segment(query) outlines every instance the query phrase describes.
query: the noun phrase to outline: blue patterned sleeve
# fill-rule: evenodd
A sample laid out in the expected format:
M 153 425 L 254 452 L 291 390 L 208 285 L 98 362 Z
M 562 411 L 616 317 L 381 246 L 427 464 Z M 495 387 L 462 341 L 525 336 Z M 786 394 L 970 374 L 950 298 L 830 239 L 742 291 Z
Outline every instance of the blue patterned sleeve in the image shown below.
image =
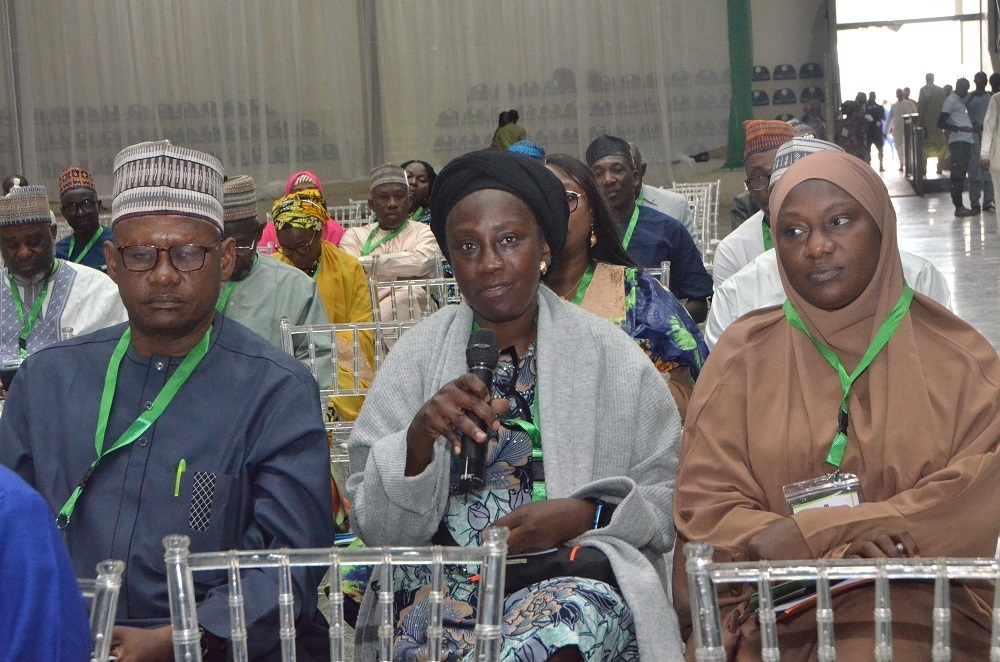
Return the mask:
M 626 315 L 621 327 L 647 351 L 657 365 L 674 363 L 689 366 L 693 379 L 696 379 L 709 352 L 701 332 L 686 310 L 672 293 L 665 289 L 655 278 L 635 269 L 625 269 L 625 303 Z

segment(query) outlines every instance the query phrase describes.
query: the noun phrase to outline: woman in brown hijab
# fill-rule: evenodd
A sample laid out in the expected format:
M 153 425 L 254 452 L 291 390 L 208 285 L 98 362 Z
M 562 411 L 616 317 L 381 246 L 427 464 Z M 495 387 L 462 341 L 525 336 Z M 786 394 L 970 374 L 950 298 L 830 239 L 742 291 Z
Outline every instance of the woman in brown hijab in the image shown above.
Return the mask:
M 674 503 L 678 540 L 674 587 L 675 603 L 682 621 L 690 620 L 681 542 L 706 541 L 715 546 L 717 560 L 925 556 L 993 556 L 1000 527 L 1000 360 L 982 335 L 934 301 L 915 293 L 909 306 L 897 244 L 895 215 L 886 188 L 871 167 L 841 152 L 820 152 L 797 161 L 775 187 L 771 197 L 779 271 L 790 304 L 757 311 L 736 322 L 717 344 L 698 381 L 688 413 Z M 929 659 L 932 631 L 933 586 L 922 583 L 902 583 L 892 587 L 894 650 L 898 659 Z M 987 658 L 993 589 L 957 585 L 952 588 L 953 660 Z M 861 504 L 791 511 L 782 487 L 833 473 L 838 453 L 831 450 L 839 428 L 847 435 L 839 470 L 859 477 Z M 873 653 L 873 589 L 863 585 L 834 598 L 836 646 L 841 659 L 870 659 Z M 750 591 L 720 596 L 729 659 L 759 660 L 760 646 L 756 617 L 739 624 Z M 816 659 L 816 614 L 810 610 L 778 623 L 783 659 Z M 899 325 L 850 388 L 846 401 L 834 364 L 838 357 L 850 376 L 896 307 Z M 792 326 L 793 308 L 802 324 Z

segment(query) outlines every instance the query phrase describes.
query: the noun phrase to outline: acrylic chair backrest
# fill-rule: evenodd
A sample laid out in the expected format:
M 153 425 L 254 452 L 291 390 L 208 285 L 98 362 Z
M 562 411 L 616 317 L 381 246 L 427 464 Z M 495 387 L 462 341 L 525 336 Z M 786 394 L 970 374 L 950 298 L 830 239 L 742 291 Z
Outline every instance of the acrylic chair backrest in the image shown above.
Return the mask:
M 320 386 L 321 399 L 325 403 L 329 397 L 366 395 L 376 372 L 386 358 L 385 340 L 398 338 L 405 331 L 415 325 L 418 321 L 375 322 L 293 326 L 285 317 L 279 321 L 282 339 L 282 349 L 287 353 L 297 357 L 310 369 Z
M 96 579 L 82 579 L 77 581 L 85 599 L 89 602 L 90 624 L 93 645 L 92 652 L 92 661 L 105 661 L 109 659 L 113 631 L 118 604 L 118 600 L 125 564 L 117 560 L 105 560 L 96 565 Z
M 952 580 L 985 580 L 995 582 L 1000 576 L 1000 558 L 956 559 L 951 558 L 861 559 L 830 559 L 795 561 L 717 563 L 713 561 L 713 547 L 706 543 L 688 543 L 684 547 L 692 622 L 694 630 L 695 659 L 699 662 L 724 662 L 726 658 L 722 637 L 722 628 L 717 589 L 719 584 L 756 583 L 759 598 L 758 621 L 760 626 L 761 656 L 764 661 L 778 661 L 780 656 L 772 582 L 790 580 L 816 581 L 817 654 L 819 662 L 833 662 L 836 656 L 834 638 L 834 612 L 831 599 L 831 581 L 843 579 L 870 579 L 875 581 L 875 598 L 873 616 L 875 627 L 874 658 L 877 662 L 892 661 L 892 620 L 889 589 L 890 579 L 922 579 L 935 581 L 934 609 L 929 616 L 933 623 L 932 658 L 935 662 L 949 660 L 951 656 L 950 584 Z M 992 662 L 1000 662 L 1000 590 L 995 594 L 991 655 Z
M 669 289 L 670 273 L 670 261 L 662 261 L 659 268 L 648 268 L 641 270 L 645 273 L 657 279 L 665 289 Z
M 503 591 L 507 548 L 508 529 L 491 527 L 484 532 L 482 547 L 363 548 L 349 549 L 337 548 L 190 553 L 188 536 L 168 535 L 164 541 L 175 660 L 201 661 L 200 638 L 194 589 L 193 572 L 227 570 L 230 612 L 230 649 L 236 662 L 247 661 L 247 636 L 242 594 L 241 569 L 272 568 L 277 569 L 279 590 L 274 599 L 279 608 L 280 646 L 283 661 L 295 660 L 294 598 L 291 568 L 308 566 L 328 568 L 330 578 L 340 577 L 343 565 L 369 565 L 380 576 L 379 613 L 379 661 L 392 661 L 395 623 L 392 571 L 394 566 L 430 565 L 431 574 L 427 636 L 427 659 L 441 660 L 443 623 L 444 566 L 454 564 L 480 565 L 478 610 L 475 628 L 475 661 L 490 662 L 498 659 L 502 638 Z M 330 599 L 326 616 L 330 624 L 329 641 L 331 661 L 338 662 L 345 660 L 345 637 L 342 601 Z

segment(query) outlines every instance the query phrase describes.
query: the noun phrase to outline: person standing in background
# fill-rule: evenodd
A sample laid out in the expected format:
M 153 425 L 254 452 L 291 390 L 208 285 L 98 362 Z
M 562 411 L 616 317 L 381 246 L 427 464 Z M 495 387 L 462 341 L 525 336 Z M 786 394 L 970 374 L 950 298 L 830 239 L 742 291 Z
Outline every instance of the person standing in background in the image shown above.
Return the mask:
M 964 102 L 974 129 L 972 156 L 970 160 L 968 173 L 969 185 L 970 209 L 975 212 L 984 211 L 995 211 L 994 190 L 991 176 L 988 167 L 982 167 L 979 156 L 982 146 L 982 134 L 985 118 L 991 97 L 990 93 L 986 90 L 987 75 L 981 71 L 974 75 L 975 88 L 965 97 Z M 980 206 L 980 199 L 982 195 L 982 206 Z
M 950 189 L 956 217 L 972 216 L 976 212 L 965 207 L 963 203 L 963 195 L 966 177 L 972 153 L 974 129 L 973 125 L 963 101 L 969 90 L 969 81 L 961 77 L 956 83 L 954 91 L 945 99 L 936 127 L 949 132 L 950 172 Z
M 917 105 L 920 125 L 925 131 L 923 140 L 924 158 L 938 157 L 937 174 L 943 174 L 943 164 L 947 150 L 944 133 L 937 128 L 937 121 L 944 103 L 948 95 L 944 89 L 934 83 L 934 73 L 929 73 L 925 75 L 926 84 L 919 90 Z
M 515 143 L 526 139 L 526 133 L 525 129 L 517 124 L 520 115 L 516 109 L 512 109 L 507 112 L 507 123 L 499 128 L 496 132 L 493 140 L 495 147 L 502 150 L 506 150 Z
M 887 124 L 889 132 L 892 136 L 899 161 L 899 171 L 903 172 L 905 163 L 906 147 L 904 115 L 917 113 L 917 105 L 907 97 L 903 89 L 897 88 L 896 93 L 897 100 L 891 107 Z

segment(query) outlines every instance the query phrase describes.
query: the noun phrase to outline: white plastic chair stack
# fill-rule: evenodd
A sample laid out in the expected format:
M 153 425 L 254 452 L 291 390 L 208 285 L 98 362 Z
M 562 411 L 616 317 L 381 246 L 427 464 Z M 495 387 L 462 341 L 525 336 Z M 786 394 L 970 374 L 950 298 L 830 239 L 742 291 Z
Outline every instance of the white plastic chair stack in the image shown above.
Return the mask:
M 643 269 L 643 272 L 650 276 L 656 278 L 665 289 L 669 289 L 670 267 L 670 261 L 662 261 L 659 268 L 649 268 Z
M 105 560 L 96 565 L 96 579 L 79 579 L 78 584 L 84 597 L 90 604 L 90 628 L 93 642 L 92 655 L 92 662 L 104 661 L 109 659 L 118 600 L 125 564 L 117 560 Z
M 273 550 L 190 553 L 188 536 L 168 535 L 164 541 L 175 660 L 197 662 L 201 661 L 200 638 L 194 590 L 193 571 L 228 571 L 230 618 L 230 648 L 237 662 L 248 660 L 244 606 L 240 570 L 254 568 L 276 568 L 279 576 L 279 592 L 275 598 L 279 608 L 279 626 L 282 661 L 295 660 L 294 596 L 291 569 L 295 567 L 328 567 L 330 577 L 341 577 L 341 565 L 369 565 L 380 575 L 382 590 L 379 594 L 379 661 L 392 661 L 395 625 L 392 571 L 394 566 L 431 565 L 431 574 L 427 636 L 427 659 L 438 660 L 442 655 L 443 601 L 446 591 L 443 581 L 445 564 L 480 565 L 478 612 L 475 628 L 475 660 L 485 662 L 497 661 L 502 640 L 503 593 L 508 530 L 492 527 L 484 531 L 482 547 L 365 548 L 353 549 L 330 548 L 293 550 Z M 328 608 L 330 658 L 334 662 L 345 660 L 345 637 L 342 600 L 331 599 Z M 330 590 L 335 597 L 340 591 Z
M 780 660 L 780 654 L 771 581 L 808 580 L 817 582 L 817 654 L 819 662 L 833 662 L 836 655 L 834 641 L 835 614 L 832 608 L 830 581 L 842 579 L 875 579 L 875 602 L 873 616 L 875 627 L 874 659 L 878 662 L 892 661 L 892 622 L 889 581 L 895 579 L 916 579 L 935 580 L 934 607 L 929 617 L 933 624 L 932 660 L 939 662 L 950 660 L 950 580 L 983 580 L 995 582 L 1000 578 L 1000 545 L 997 558 L 952 558 L 860 559 L 719 563 L 713 562 L 713 547 L 706 543 L 687 543 L 685 549 L 691 615 L 694 632 L 695 654 L 697 662 L 725 662 L 726 656 L 723 645 L 721 619 L 717 596 L 717 585 L 732 583 L 756 583 L 759 597 L 758 617 L 760 628 L 762 659 L 768 662 Z M 995 591 L 990 661 L 1000 662 L 1000 591 Z

